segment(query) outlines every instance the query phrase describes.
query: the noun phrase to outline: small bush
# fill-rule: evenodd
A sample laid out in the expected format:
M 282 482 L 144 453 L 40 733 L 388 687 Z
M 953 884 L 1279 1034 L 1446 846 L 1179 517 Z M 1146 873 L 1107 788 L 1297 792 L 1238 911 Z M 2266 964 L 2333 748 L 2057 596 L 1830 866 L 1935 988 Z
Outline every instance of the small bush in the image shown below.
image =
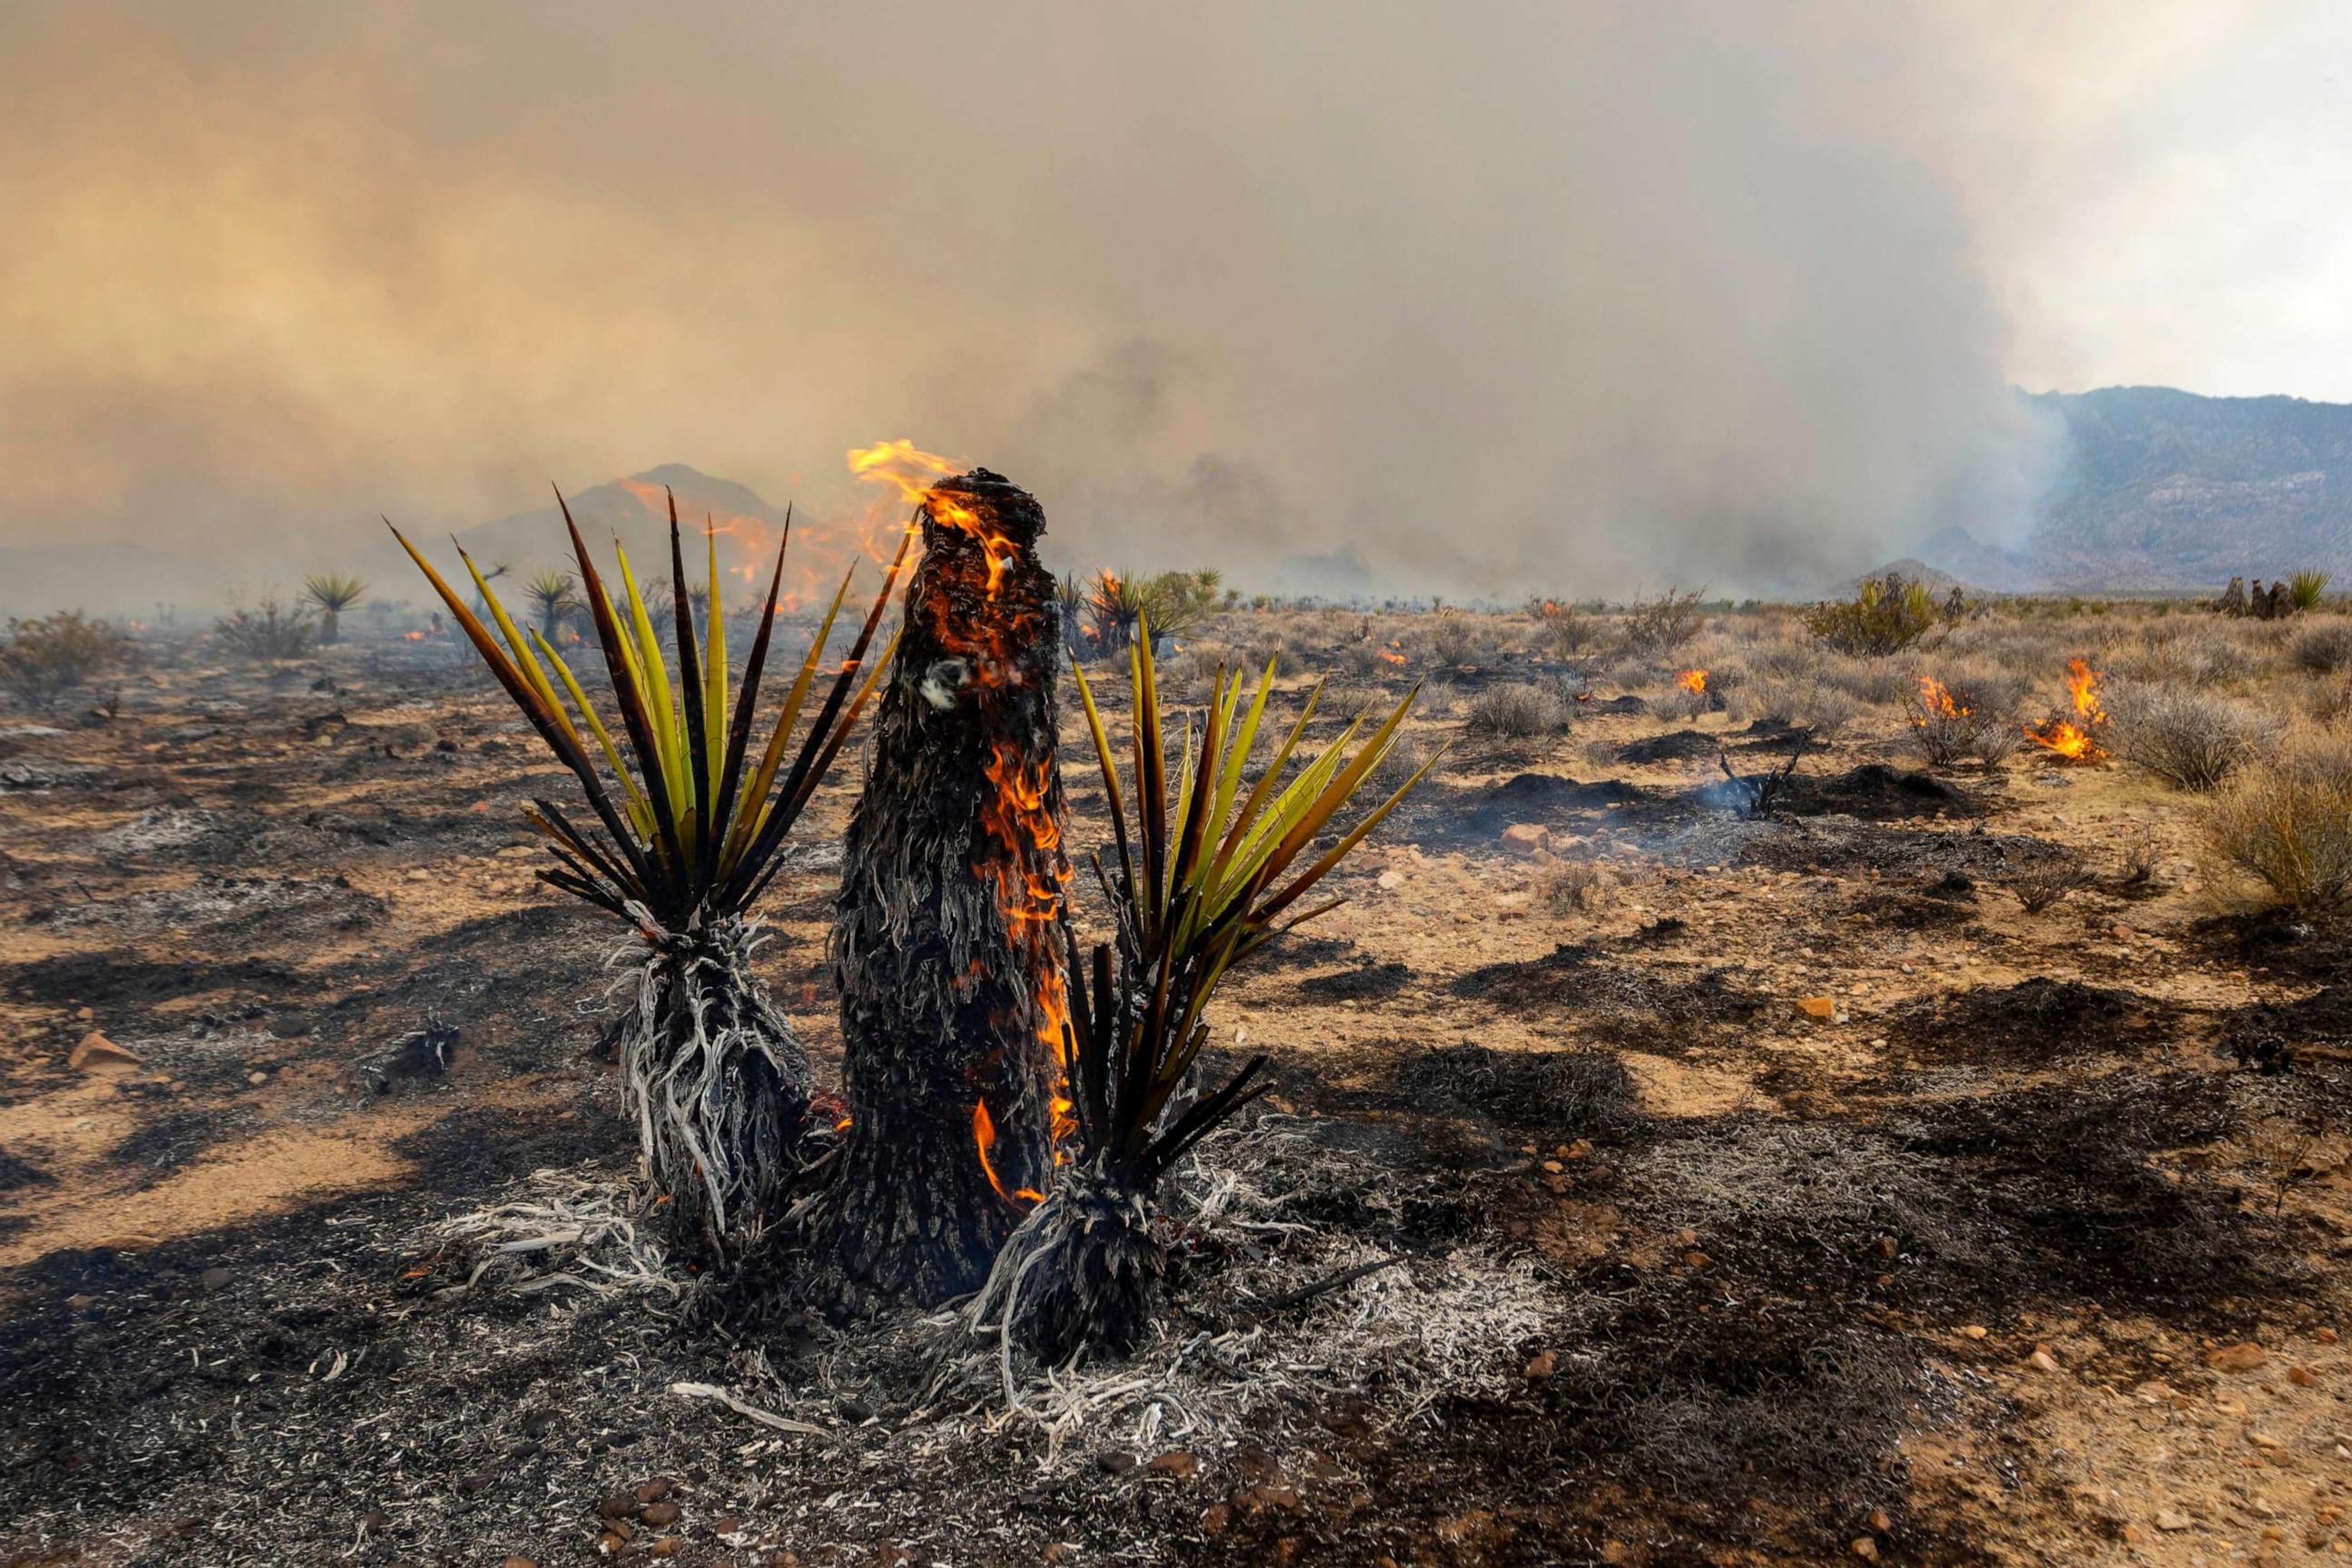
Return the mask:
M 2246 768 L 2211 804 L 2206 825 L 2211 845 L 2223 862 L 2264 882 L 2280 903 L 2305 910 L 2337 907 L 2352 897 L 2352 741 L 2340 733 L 2324 731 L 2301 735 L 2274 758 Z
M 1509 740 L 1526 740 L 1548 737 L 1568 728 L 1569 716 L 1565 706 L 1550 693 L 1531 685 L 1516 684 L 1487 688 L 1469 700 L 1464 721 L 1472 732 Z
M 2071 856 L 2054 858 L 2031 866 L 2007 878 L 2007 885 L 2027 913 L 2037 915 L 2055 906 L 2085 884 L 2086 878 L 2081 864 Z
M 2162 688 L 2125 687 L 2108 695 L 2110 748 L 2126 760 L 2183 789 L 2204 791 L 2216 787 L 2276 732 L 2274 721 L 2245 705 L 2196 692 Z
M 215 622 L 215 633 L 232 652 L 246 658 L 267 659 L 290 659 L 304 656 L 315 646 L 318 638 L 318 626 L 297 608 L 287 607 L 273 596 L 265 596 L 257 610 L 250 611 L 241 606 Z
M 1475 662 L 1479 649 L 1477 628 L 1468 616 L 1459 614 L 1439 616 L 1428 634 L 1429 657 L 1441 668 L 1457 668 Z
M 37 711 L 48 712 L 65 694 L 78 688 L 122 657 L 127 640 L 104 620 L 89 618 L 78 611 L 66 611 L 30 620 L 9 619 L 7 644 L 0 649 L 0 681 L 22 704 Z
M 1753 683 L 1742 694 L 1741 710 L 1752 720 L 1805 729 L 1822 741 L 1832 739 L 1850 726 L 1859 715 L 1861 705 L 1849 691 L 1817 676 L 1794 679 L 1769 679 Z
M 1634 601 L 1623 621 L 1623 637 L 1628 647 L 1641 655 L 1660 655 L 1677 649 L 1696 634 L 1705 620 L 1700 606 L 1706 589 L 1678 590 L 1671 587 L 1654 599 Z
M 2294 573 L 2289 580 L 2289 599 L 2292 608 L 2298 613 L 2308 612 L 2316 609 L 2322 601 L 2329 580 L 2329 574 L 2323 571 L 2305 570 Z
M 1585 860 L 1570 860 L 1541 868 L 1535 879 L 1534 889 L 1537 903 L 1555 916 L 1590 912 L 1604 903 L 1612 884 L 1608 874 L 1599 864 Z
M 1529 610 L 1544 645 L 1557 659 L 1573 659 L 1589 649 L 1598 639 L 1598 626 L 1571 602 L 1545 599 L 1530 602 Z
M 1940 623 L 1937 605 L 1926 585 L 1890 572 L 1885 578 L 1864 579 L 1853 600 L 1816 604 L 1803 617 L 1807 630 L 1835 651 L 1855 657 L 1881 657 L 1906 648 Z
M 1972 759 L 1992 767 L 2014 753 L 2022 739 L 2016 711 L 2023 695 L 2022 683 L 2004 675 L 1971 672 L 1956 676 L 1948 684 L 1923 676 L 1909 713 L 1912 742 L 1931 763 L 1944 767 Z
M 2294 638 L 2289 648 L 2289 658 L 2298 668 L 2313 674 L 2329 675 L 2352 668 L 2352 618 L 2338 617 L 2306 627 Z

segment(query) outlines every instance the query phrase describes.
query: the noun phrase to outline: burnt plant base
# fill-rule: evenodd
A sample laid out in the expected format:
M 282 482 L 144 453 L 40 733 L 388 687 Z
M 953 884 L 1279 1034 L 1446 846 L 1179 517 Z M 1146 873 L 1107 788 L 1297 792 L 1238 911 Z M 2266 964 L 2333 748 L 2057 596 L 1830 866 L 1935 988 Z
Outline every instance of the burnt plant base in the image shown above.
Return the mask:
M 1168 1270 L 1168 1253 L 1155 1233 L 1154 1207 L 1145 1195 L 1123 1190 L 1093 1173 L 1063 1172 L 1045 1202 L 1034 1207 L 1007 1242 L 973 1310 L 974 1322 L 994 1321 L 1013 1342 L 1047 1366 L 1065 1366 L 1082 1355 L 1122 1358 L 1133 1352 L 1149 1329 Z

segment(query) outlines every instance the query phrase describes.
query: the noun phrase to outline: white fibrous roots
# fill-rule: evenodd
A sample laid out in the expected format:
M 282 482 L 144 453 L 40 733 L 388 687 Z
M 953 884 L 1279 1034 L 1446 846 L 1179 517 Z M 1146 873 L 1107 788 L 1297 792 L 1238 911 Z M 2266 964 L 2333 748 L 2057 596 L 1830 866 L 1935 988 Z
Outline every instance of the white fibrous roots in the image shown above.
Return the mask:
M 729 916 L 675 933 L 662 931 L 641 906 L 631 907 L 640 931 L 611 961 L 633 965 L 634 1010 L 623 1028 L 619 1051 L 625 1113 L 637 1124 L 643 1172 L 661 1197 L 672 1236 L 721 1265 L 741 1257 L 798 1172 L 814 1079 L 803 1053 L 783 1016 L 770 1003 L 749 964 L 762 939 L 757 921 Z
M 1072 1165 L 1057 1171 L 1053 1188 L 1007 1240 L 971 1310 L 974 1327 L 994 1329 L 1003 1338 L 1008 1381 L 1011 1348 L 1017 1344 L 1047 1366 L 1064 1365 L 1086 1351 L 1122 1357 L 1132 1352 L 1147 1330 L 1168 1265 L 1168 1250 L 1159 1232 L 1167 1226 L 1146 1194 L 1124 1190 L 1091 1166 Z

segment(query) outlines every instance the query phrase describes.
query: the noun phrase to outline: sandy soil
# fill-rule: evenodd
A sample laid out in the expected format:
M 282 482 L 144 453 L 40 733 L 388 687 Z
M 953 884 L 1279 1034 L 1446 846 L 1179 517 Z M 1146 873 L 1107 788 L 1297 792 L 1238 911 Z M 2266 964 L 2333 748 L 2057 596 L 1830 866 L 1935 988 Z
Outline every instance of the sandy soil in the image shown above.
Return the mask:
M 1921 783 L 1888 734 L 1840 742 L 1807 762 L 1790 816 L 1749 823 L 1727 806 L 1716 752 L 1759 770 L 1784 742 L 1706 717 L 1582 714 L 1573 737 L 1533 750 L 1462 742 L 1428 790 L 1337 881 L 1351 900 L 1233 985 L 1217 1025 L 1231 1046 L 1276 1053 L 1279 1114 L 1405 1130 L 1397 1161 L 1465 1194 L 1433 1237 L 1529 1259 L 1580 1310 L 1576 1338 L 1493 1344 L 1508 1397 L 1471 1397 L 1404 1433 L 1300 1405 L 1318 1446 L 1271 1454 L 1294 1501 L 1261 1507 L 1246 1451 L 1181 1479 L 1089 1468 L 1038 1503 L 1015 1466 L 954 1482 L 1003 1494 L 1003 1530 L 959 1541 L 823 1500 L 853 1483 L 815 1468 L 758 1508 L 661 1450 L 583 1447 L 577 1468 L 531 1477 L 541 1458 L 411 1455 L 375 1510 L 278 1503 L 279 1556 L 230 1522 L 267 1489 L 238 1457 L 322 1379 L 301 1292 L 368 1289 L 411 1369 L 489 1322 L 403 1285 L 436 1269 L 429 1226 L 544 1169 L 626 1170 L 614 1083 L 593 1053 L 611 931 L 535 882 L 518 800 L 553 779 L 497 695 L 446 650 L 361 647 L 277 671 L 221 667 L 202 648 L 156 648 L 110 721 L 0 724 L 0 1311 L 8 1318 L 0 1562 L 599 1561 L 599 1499 L 667 1475 L 687 1507 L 621 1549 L 696 1562 L 1327 1561 L 1376 1563 L 2301 1563 L 2352 1555 L 2346 1245 L 2343 929 L 2237 916 L 2204 880 L 2182 798 L 2114 766 L 2065 767 L 2035 757 Z M 823 954 L 827 845 L 847 805 L 836 781 L 776 905 L 766 977 L 821 1061 L 836 1050 Z M 1600 1055 L 1622 1066 L 1629 1104 L 1563 1110 L 1527 1076 Z M 2091 879 L 2038 915 L 2004 887 L 2020 869 L 2072 851 Z M 182 1348 L 215 1319 L 283 1335 L 280 1350 L 223 1349 L 234 1378 Z M 2225 1049 L 2257 1023 L 2305 1048 L 2297 1070 L 2264 1077 Z M 1100 790 L 1075 746 L 1065 759 L 1080 845 L 1099 836 Z M 1681 760 L 1623 762 L 1611 748 L 1694 730 Z M 1561 906 L 1559 865 L 1606 868 L 1590 908 Z M 1591 1377 L 1522 1373 L 1551 1349 L 1600 1355 Z M 131 1451 L 128 1432 L 167 1410 L 180 1436 Z M 381 1407 L 438 1421 L 422 1384 Z M 136 1058 L 69 1061 L 93 1033 Z M 1506 843 L 1511 826 L 1549 830 L 1538 854 Z

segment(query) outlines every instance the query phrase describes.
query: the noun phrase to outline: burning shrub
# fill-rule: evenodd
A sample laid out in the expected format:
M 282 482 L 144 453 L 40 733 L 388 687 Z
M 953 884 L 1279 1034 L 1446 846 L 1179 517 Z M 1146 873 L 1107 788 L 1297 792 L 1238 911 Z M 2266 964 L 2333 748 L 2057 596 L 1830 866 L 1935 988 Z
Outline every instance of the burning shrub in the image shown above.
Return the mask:
M 1817 604 L 1802 617 L 1807 630 L 1836 652 L 1859 657 L 1883 657 L 1911 646 L 1940 623 L 1937 605 L 1925 584 L 1891 572 L 1883 578 L 1864 579 L 1853 600 Z
M 845 575 L 758 756 L 748 753 L 782 582 L 782 548 L 729 721 L 729 668 L 715 537 L 709 541 L 705 628 L 698 639 L 673 499 L 669 519 L 676 682 L 625 552 L 618 556 L 624 596 L 615 605 L 565 507 L 563 511 L 634 769 L 551 641 L 519 629 L 471 558 L 459 551 L 496 634 L 397 530 L 394 531 L 488 666 L 549 748 L 577 779 L 593 819 L 578 824 L 550 798 L 532 800 L 523 816 L 548 841 L 557 865 L 538 877 L 626 923 L 640 962 L 633 1012 L 621 1035 L 622 1098 L 674 1235 L 722 1263 L 749 1237 L 795 1171 L 813 1079 L 787 1021 L 767 1000 L 751 967 L 758 934 L 745 913 L 776 872 L 782 843 L 857 721 L 887 659 L 859 676 L 913 534 L 907 534 L 854 645 L 787 767 L 784 753 L 817 678 L 827 634 L 851 584 Z
M 1486 688 L 1468 700 L 1464 723 L 1472 732 L 1504 740 L 1521 741 L 1547 738 L 1569 728 L 1569 714 L 1566 705 L 1551 693 L 1533 685 L 1515 684 Z
M 1686 721 L 1693 720 L 1708 710 L 1713 701 L 1709 688 L 1709 672 L 1702 668 L 1678 670 L 1672 686 L 1658 705 L 1663 711 L 1673 717 Z
M 1148 622 L 1156 636 L 1171 638 L 1184 637 L 1221 604 L 1224 596 L 1221 574 L 1211 568 L 1192 572 L 1167 572 L 1145 578 L 1104 567 L 1082 590 L 1087 620 L 1086 646 L 1095 652 L 1114 653 L 1131 643 L 1140 624 Z M 1067 605 L 1067 590 L 1056 595 Z
M 2069 661 L 2068 689 L 2072 710 L 2025 729 L 2024 737 L 2066 762 L 2093 762 L 2105 755 L 2095 737 L 2109 721 L 2099 699 L 2099 676 L 2084 658 L 2076 658 Z
M 2315 731 L 2294 736 L 2279 754 L 2242 769 L 2211 804 L 2205 826 L 2214 849 L 2225 863 L 2264 882 L 2280 902 L 2304 910 L 2336 907 L 2352 898 L 2352 741 L 2339 732 Z
M 1691 639 L 1704 624 L 1702 603 L 1706 588 L 1684 591 L 1671 587 L 1653 599 L 1633 601 L 1622 623 L 1623 637 L 1629 648 L 1641 655 L 1658 656 L 1675 651 Z
M 2200 791 L 2213 789 L 2277 732 L 2274 721 L 2246 705 L 2189 690 L 2126 686 L 2110 698 L 2113 747 L 2125 760 L 2144 768 L 2179 788 Z
M 215 634 L 233 653 L 247 658 L 278 660 L 298 658 L 310 652 L 319 640 L 319 626 L 298 608 L 284 605 L 274 596 L 265 596 L 252 612 L 240 605 L 215 622 Z
M 78 611 L 64 611 L 30 620 L 9 619 L 7 645 L 0 647 L 0 681 L 24 706 L 43 712 L 52 710 L 58 700 L 123 657 L 127 639 L 105 621 L 87 617 Z
M 1558 659 L 1573 659 L 1589 649 L 1598 641 L 1598 626 L 1572 603 L 1565 600 L 1538 599 L 1529 603 L 1528 612 L 1535 621 L 1543 644 Z
M 1955 676 L 1949 684 L 1923 674 L 1910 715 L 1911 739 L 1931 763 L 1945 767 L 1971 758 L 1991 768 L 2013 754 L 2022 738 L 2015 716 L 2023 693 L 2022 683 L 1998 674 L 1972 672 Z
M 1103 879 L 1115 913 L 1116 941 L 1095 947 L 1087 966 L 1067 926 L 1069 1011 L 1065 1037 L 1073 1125 L 1049 1192 L 1007 1241 L 971 1310 L 975 1325 L 995 1313 L 1003 1332 L 1053 1366 L 1089 1350 L 1126 1354 L 1141 1338 L 1167 1267 L 1167 1251 L 1155 1231 L 1159 1182 L 1189 1148 L 1257 1094 L 1266 1057 L 1255 1057 L 1214 1090 L 1200 1093 L 1192 1074 L 1210 1031 L 1208 1008 L 1230 967 L 1320 910 L 1276 923 L 1398 805 L 1433 761 L 1302 869 L 1293 871 L 1393 744 L 1414 696 L 1410 693 L 1349 757 L 1360 721 L 1284 784 L 1282 774 L 1316 707 L 1312 700 L 1255 786 L 1242 788 L 1273 682 L 1269 673 L 1244 710 L 1243 679 L 1221 681 L 1195 752 L 1187 746 L 1171 797 L 1151 650 L 1139 645 L 1131 655 L 1136 769 L 1125 782 L 1083 672 L 1078 682 L 1114 825 L 1116 858 Z
M 2306 627 L 2293 639 L 2288 655 L 2296 667 L 2312 674 L 2331 675 L 2352 668 L 2352 617 L 2338 617 Z

